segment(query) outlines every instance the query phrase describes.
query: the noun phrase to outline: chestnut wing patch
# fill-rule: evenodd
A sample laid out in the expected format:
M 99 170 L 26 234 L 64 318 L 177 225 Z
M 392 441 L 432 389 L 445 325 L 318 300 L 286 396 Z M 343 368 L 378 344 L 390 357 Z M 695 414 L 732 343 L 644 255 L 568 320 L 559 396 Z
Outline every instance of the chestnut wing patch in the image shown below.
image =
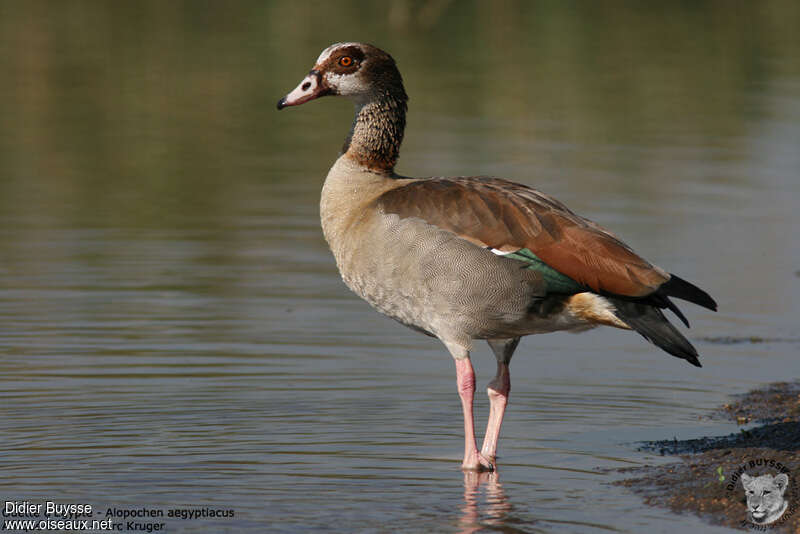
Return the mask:
M 529 267 L 542 273 L 554 292 L 574 293 L 588 289 L 600 293 L 633 297 L 643 297 L 651 294 L 671 276 L 640 257 L 613 234 L 594 223 L 575 214 L 555 199 L 526 186 L 501 179 L 484 177 L 460 177 L 456 178 L 433 178 L 416 181 L 386 192 L 376 199 L 377 206 L 387 214 L 395 214 L 403 218 L 415 217 L 453 233 L 475 245 L 491 249 L 497 254 L 529 263 Z

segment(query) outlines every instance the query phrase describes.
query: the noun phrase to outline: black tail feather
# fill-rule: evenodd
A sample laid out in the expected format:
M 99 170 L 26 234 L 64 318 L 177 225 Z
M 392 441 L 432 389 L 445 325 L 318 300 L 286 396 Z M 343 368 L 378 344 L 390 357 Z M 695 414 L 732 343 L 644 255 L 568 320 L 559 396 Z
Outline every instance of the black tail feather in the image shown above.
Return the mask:
M 691 283 L 686 281 L 671 273 L 671 278 L 666 282 L 660 286 L 657 292 L 667 296 L 670 296 L 685 300 L 714 311 L 717 311 L 717 304 L 709 294 Z M 686 322 L 680 313 L 674 305 L 667 305 Z
M 615 313 L 619 318 L 645 338 L 671 355 L 681 358 L 698 367 L 702 367 L 698 359 L 699 355 L 693 346 L 666 318 L 659 308 L 651 304 L 620 299 L 610 298 L 616 309 Z M 677 309 L 672 304 L 671 309 Z
M 665 295 L 664 299 L 667 308 L 669 308 L 684 324 L 688 329 L 690 326 L 689 321 L 676 305 L 667 297 Z

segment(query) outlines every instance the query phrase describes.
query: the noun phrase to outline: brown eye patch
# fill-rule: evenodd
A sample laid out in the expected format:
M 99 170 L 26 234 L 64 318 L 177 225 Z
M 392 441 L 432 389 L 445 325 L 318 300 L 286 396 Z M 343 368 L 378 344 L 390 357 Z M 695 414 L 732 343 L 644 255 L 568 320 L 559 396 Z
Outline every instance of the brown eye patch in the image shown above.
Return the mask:
M 319 70 L 324 71 L 328 70 L 342 74 L 348 74 L 354 72 L 361 67 L 365 59 L 363 50 L 357 46 L 345 46 L 333 52 L 331 56 L 325 60 L 322 64 L 318 66 Z

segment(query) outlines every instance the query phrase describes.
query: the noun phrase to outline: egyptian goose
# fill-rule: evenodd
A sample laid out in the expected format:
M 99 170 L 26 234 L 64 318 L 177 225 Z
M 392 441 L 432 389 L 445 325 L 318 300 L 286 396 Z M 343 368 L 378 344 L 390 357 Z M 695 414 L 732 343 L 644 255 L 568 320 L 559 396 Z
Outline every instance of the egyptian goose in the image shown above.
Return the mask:
M 277 104 L 278 109 L 299 105 L 325 95 L 345 95 L 355 102 L 355 119 L 340 155 L 328 173 L 323 185 L 320 206 L 322 228 L 345 284 L 381 312 L 407 326 L 442 341 L 455 360 L 458 391 L 463 409 L 465 436 L 464 470 L 494 470 L 498 438 L 510 389 L 509 363 L 521 336 L 564 330 L 582 330 L 601 325 L 633 330 L 672 355 L 699 367 L 698 352 L 665 317 L 661 309 L 670 308 L 688 327 L 688 322 L 669 297 L 677 297 L 716 311 L 716 303 L 706 292 L 646 261 L 608 230 L 573 213 L 559 201 L 525 185 L 492 177 L 408 178 L 393 173 L 404 132 L 407 98 L 394 58 L 372 45 L 352 42 L 333 44 L 322 52 L 309 74 Z M 478 451 L 473 424 L 474 371 L 470 359 L 472 341 L 486 339 L 497 360 L 497 374 L 488 386 L 490 413 L 482 449 Z

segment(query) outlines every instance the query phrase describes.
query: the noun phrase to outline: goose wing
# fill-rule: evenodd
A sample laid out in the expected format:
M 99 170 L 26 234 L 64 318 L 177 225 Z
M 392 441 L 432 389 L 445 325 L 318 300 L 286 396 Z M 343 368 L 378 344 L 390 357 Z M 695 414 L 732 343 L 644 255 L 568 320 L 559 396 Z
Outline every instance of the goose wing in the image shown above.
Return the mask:
M 523 185 L 498 178 L 478 177 L 424 179 L 412 182 L 384 193 L 376 199 L 377 207 L 385 213 L 405 218 L 417 218 L 448 231 L 478 246 L 490 249 L 497 254 L 529 263 L 531 268 L 542 271 L 551 291 L 573 293 L 589 289 L 595 292 L 636 298 L 649 296 L 670 279 L 670 275 L 642 258 L 612 233 L 593 222 L 574 213 L 556 199 Z

